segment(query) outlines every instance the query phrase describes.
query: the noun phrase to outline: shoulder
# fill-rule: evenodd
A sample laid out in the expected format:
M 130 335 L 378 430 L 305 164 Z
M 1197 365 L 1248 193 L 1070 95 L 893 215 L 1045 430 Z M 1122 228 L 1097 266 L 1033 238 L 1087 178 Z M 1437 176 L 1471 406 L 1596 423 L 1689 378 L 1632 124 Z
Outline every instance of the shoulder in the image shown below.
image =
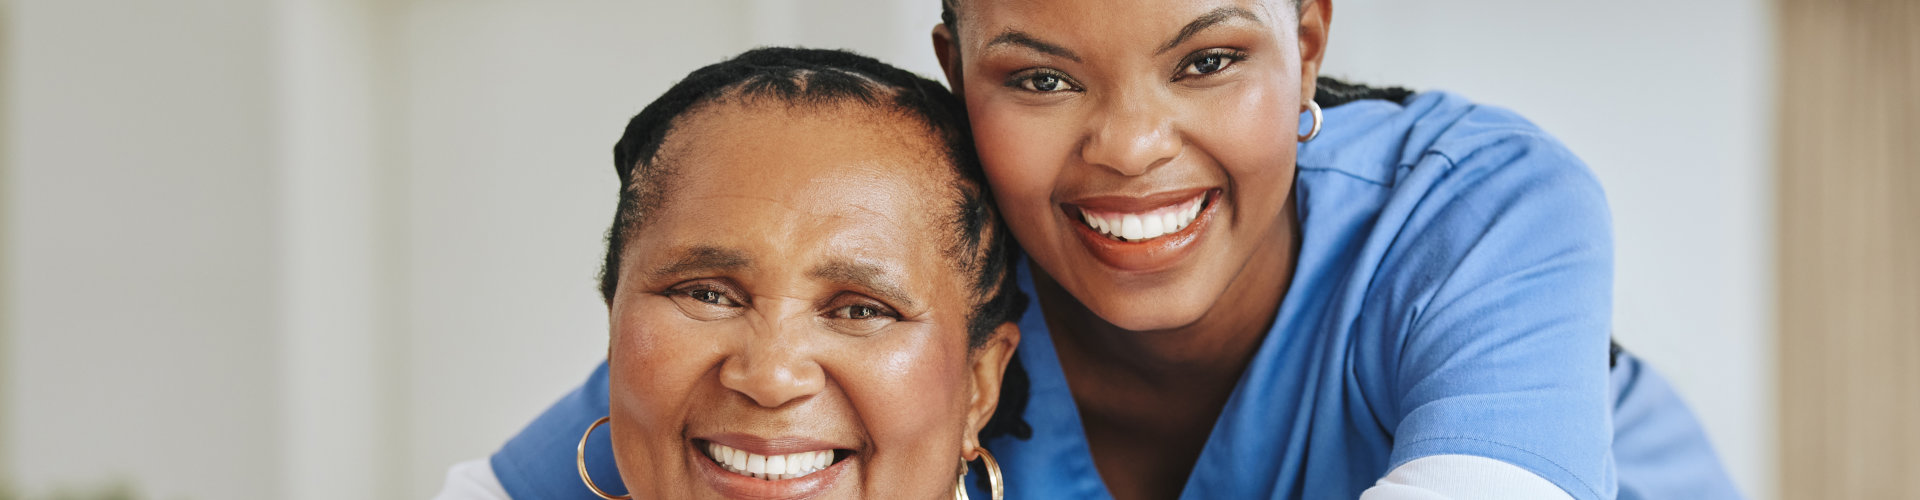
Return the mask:
M 1586 164 L 1544 130 L 1509 110 L 1475 103 L 1449 92 L 1417 93 L 1403 101 L 1359 100 L 1326 110 L 1321 136 L 1301 146 L 1297 187 L 1306 224 L 1346 225 L 1355 240 L 1350 246 L 1359 273 L 1400 277 L 1371 284 L 1425 288 L 1459 276 L 1454 271 L 1478 270 L 1499 274 L 1505 265 L 1526 265 L 1519 260 L 1582 253 L 1610 265 L 1611 223 L 1604 190 Z M 1466 261 L 1479 253 L 1482 266 Z
M 1424 188 L 1429 184 L 1470 182 L 1487 174 L 1567 176 L 1598 193 L 1598 184 L 1584 164 L 1559 141 L 1522 116 L 1500 107 L 1478 104 L 1454 93 L 1435 91 L 1411 95 L 1400 101 L 1377 99 L 1355 100 L 1324 110 L 1322 134 L 1301 146 L 1296 162 L 1303 176 L 1318 173 L 1335 173 L 1395 189 Z M 1424 178 L 1412 175 L 1420 168 L 1435 170 Z

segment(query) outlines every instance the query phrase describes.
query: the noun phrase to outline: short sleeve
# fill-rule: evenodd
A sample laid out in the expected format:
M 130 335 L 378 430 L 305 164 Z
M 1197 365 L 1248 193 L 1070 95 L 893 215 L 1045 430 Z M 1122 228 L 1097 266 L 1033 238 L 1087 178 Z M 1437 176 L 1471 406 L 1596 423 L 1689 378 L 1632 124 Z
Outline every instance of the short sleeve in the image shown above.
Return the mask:
M 1422 457 L 1452 454 L 1482 456 L 1516 465 L 1543 477 L 1580 499 L 1612 499 L 1616 489 L 1610 443 L 1607 366 L 1612 266 L 1611 230 L 1604 194 L 1586 166 L 1556 142 L 1529 128 L 1490 131 L 1461 142 L 1471 147 L 1435 148 L 1407 173 L 1402 185 L 1423 187 L 1402 204 L 1406 221 L 1383 260 L 1367 299 L 1384 313 L 1361 315 L 1359 331 L 1386 332 L 1355 349 L 1377 349 L 1371 372 L 1383 374 L 1366 396 L 1393 437 L 1388 470 Z

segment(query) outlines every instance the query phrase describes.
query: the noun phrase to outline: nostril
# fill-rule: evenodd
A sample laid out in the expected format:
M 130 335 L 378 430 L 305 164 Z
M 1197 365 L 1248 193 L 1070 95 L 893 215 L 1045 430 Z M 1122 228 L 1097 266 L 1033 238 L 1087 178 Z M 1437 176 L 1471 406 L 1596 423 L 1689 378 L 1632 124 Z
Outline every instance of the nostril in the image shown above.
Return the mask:
M 723 366 L 721 376 L 723 386 L 745 396 L 759 406 L 767 408 L 777 408 L 807 397 L 822 390 L 825 384 L 823 370 L 811 360 L 800 357 L 787 357 L 783 359 L 732 359 Z

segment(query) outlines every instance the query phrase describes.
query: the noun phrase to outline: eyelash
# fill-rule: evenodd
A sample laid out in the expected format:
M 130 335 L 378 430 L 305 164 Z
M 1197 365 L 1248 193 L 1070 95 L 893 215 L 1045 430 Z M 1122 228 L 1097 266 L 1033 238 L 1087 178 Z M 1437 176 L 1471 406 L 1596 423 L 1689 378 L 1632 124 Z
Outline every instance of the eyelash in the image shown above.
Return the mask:
M 1051 69 L 1039 68 L 1016 73 L 1011 76 L 1006 83 L 1007 86 L 1016 90 L 1039 94 L 1047 94 L 1068 91 L 1078 91 L 1079 87 L 1072 82 L 1065 74 Z M 1028 86 L 1043 77 L 1055 79 L 1059 85 L 1063 85 L 1068 88 L 1057 90 L 1041 90 L 1035 87 Z
M 872 302 L 863 301 L 861 302 L 842 305 L 829 309 L 827 315 L 833 319 L 862 321 L 883 318 L 898 320 L 902 319 L 899 313 L 883 305 Z M 734 308 L 741 307 L 743 302 L 732 297 L 724 290 L 712 285 L 703 283 L 696 283 L 671 289 L 668 294 L 685 296 L 700 303 L 721 307 Z M 855 308 L 872 311 L 865 317 L 853 317 Z
M 702 283 L 695 283 L 684 286 L 676 287 L 668 291 L 668 295 L 682 295 L 701 303 L 722 307 L 740 307 L 743 302 L 732 297 L 721 288 L 710 284 Z M 702 295 L 710 294 L 716 301 L 703 300 Z M 732 303 L 721 303 L 717 301 L 724 301 Z
M 862 321 L 883 318 L 889 318 L 895 320 L 901 319 L 900 315 L 895 311 L 883 305 L 867 301 L 859 302 L 841 305 L 828 310 L 828 316 L 834 319 Z M 852 312 L 854 308 L 866 309 L 871 311 L 871 315 L 863 318 L 852 317 Z M 842 310 L 847 312 L 846 316 L 841 315 Z
M 1173 80 L 1210 76 L 1228 70 L 1236 64 L 1245 60 L 1248 56 L 1243 50 L 1223 49 L 1211 49 L 1194 54 L 1183 61 Z M 1194 66 L 1209 58 L 1220 58 L 1221 62 L 1216 70 L 1204 73 L 1189 73 Z
M 1220 48 L 1206 50 L 1195 54 L 1183 60 L 1173 80 L 1177 81 L 1182 79 L 1204 77 L 1220 73 L 1247 59 L 1247 53 L 1240 50 Z M 1007 87 L 1026 92 L 1040 94 L 1081 91 L 1080 87 L 1064 74 L 1052 69 L 1040 68 L 1015 73 L 1006 82 Z M 1196 65 L 1210 58 L 1220 58 L 1219 66 L 1211 72 L 1195 73 L 1188 72 Z M 1054 90 L 1040 90 L 1036 85 L 1042 78 L 1048 78 L 1067 88 Z

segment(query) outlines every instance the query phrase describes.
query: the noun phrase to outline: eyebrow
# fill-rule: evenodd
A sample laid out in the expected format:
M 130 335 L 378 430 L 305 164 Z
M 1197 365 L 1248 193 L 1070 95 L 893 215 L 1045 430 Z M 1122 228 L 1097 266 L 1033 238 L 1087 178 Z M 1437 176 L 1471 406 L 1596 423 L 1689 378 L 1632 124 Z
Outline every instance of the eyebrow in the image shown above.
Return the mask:
M 1156 54 L 1164 53 L 1178 46 L 1202 31 L 1234 19 L 1243 19 L 1260 24 L 1264 24 L 1258 16 L 1252 12 L 1243 8 L 1235 6 L 1228 6 L 1215 9 L 1198 17 L 1182 28 L 1178 34 L 1164 44 Z
M 895 309 L 918 309 L 917 303 L 911 299 L 893 276 L 881 267 L 865 263 L 836 259 L 814 268 L 807 274 L 812 278 L 854 285 L 866 289 L 882 299 L 896 304 Z
M 751 267 L 751 261 L 740 252 L 723 248 L 703 245 L 688 248 L 681 253 L 680 257 L 652 271 L 651 276 L 656 278 L 698 271 L 730 271 Z
M 1065 58 L 1077 63 L 1082 61 L 1074 52 L 1057 45 L 1043 41 L 1027 33 L 1018 30 L 1008 29 L 989 41 L 986 46 L 990 48 L 999 45 L 1015 45 L 1025 47 L 1044 54 Z

